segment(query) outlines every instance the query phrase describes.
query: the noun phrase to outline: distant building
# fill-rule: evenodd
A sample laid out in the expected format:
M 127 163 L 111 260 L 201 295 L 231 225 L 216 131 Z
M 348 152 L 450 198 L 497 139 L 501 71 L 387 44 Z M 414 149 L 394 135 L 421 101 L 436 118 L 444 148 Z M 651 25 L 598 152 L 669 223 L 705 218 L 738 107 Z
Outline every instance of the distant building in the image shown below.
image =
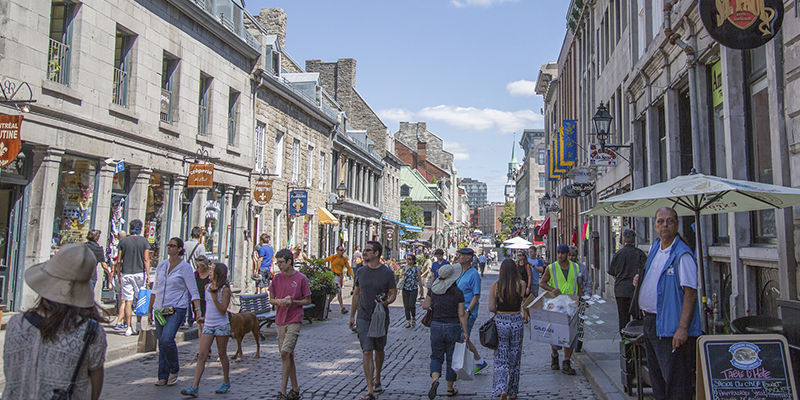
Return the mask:
M 477 208 L 478 220 L 478 229 L 482 231 L 485 235 L 502 232 L 503 227 L 498 219 L 502 214 L 505 208 L 504 203 L 498 202 L 493 202 Z
M 462 187 L 466 190 L 469 201 L 469 207 L 471 211 L 487 203 L 487 184 L 470 178 L 463 178 L 461 182 Z
M 519 166 L 519 164 L 515 155 L 516 146 L 515 142 L 512 146 L 512 155 L 511 159 L 508 164 L 507 181 L 504 192 L 505 196 L 505 202 L 514 202 L 516 193 L 515 192 L 516 182 L 515 175 Z
M 515 209 L 515 216 L 527 220 L 529 225 L 545 218 L 544 210 L 539 208 L 539 199 L 544 195 L 546 178 L 545 173 L 545 135 L 543 129 L 525 129 L 519 144 L 523 150 L 522 164 L 517 170 L 515 177 L 516 184 Z

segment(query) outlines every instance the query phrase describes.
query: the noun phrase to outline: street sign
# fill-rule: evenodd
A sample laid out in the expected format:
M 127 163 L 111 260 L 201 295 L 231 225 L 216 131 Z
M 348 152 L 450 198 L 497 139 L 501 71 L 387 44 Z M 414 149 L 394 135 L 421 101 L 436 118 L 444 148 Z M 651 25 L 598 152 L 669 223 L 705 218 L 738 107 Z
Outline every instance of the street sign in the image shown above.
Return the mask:
M 256 203 L 260 205 L 265 205 L 271 200 L 273 193 L 272 184 L 273 186 L 273 180 L 264 180 L 260 179 L 255 182 L 253 193 L 253 197 Z
M 189 173 L 187 181 L 187 188 L 192 189 L 211 189 L 213 186 L 213 182 L 214 164 L 191 164 L 189 167 Z
M 617 154 L 613 149 L 609 148 L 603 148 L 602 152 L 599 144 L 593 143 L 589 145 L 590 160 L 589 161 L 590 166 L 617 166 Z
M 0 115 L 0 167 L 4 167 L 17 157 L 21 149 L 21 140 L 20 133 L 21 123 L 23 119 L 22 115 L 13 116 L 7 115 Z
M 757 48 L 772 40 L 782 25 L 784 9 L 783 0 L 747 0 L 743 1 L 721 0 L 700 0 L 699 5 L 699 11 L 702 22 L 711 37 L 726 47 L 743 50 Z
M 307 191 L 303 190 L 294 190 L 290 192 L 289 201 L 289 214 L 292 216 L 302 216 L 307 214 L 307 201 L 308 195 Z

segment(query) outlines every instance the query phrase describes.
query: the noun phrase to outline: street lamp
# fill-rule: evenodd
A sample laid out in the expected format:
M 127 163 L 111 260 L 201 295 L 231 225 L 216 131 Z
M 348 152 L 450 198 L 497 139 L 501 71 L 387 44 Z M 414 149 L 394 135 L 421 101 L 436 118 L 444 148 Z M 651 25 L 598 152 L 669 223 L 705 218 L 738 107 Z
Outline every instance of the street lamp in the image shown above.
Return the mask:
M 347 191 L 347 187 L 344 182 L 345 181 L 341 181 L 337 187 L 336 189 L 338 197 L 337 202 L 335 203 L 340 204 L 344 201 L 346 197 L 345 196 Z
M 558 201 L 556 197 L 551 197 L 548 193 L 544 193 L 546 194 L 540 199 L 540 206 L 544 208 L 546 212 L 550 213 L 551 212 L 558 212 L 561 210 L 558 206 Z
M 595 114 L 592 118 L 592 120 L 595 126 L 597 139 L 600 143 L 601 152 L 606 147 L 614 149 L 625 148 L 631 149 L 631 145 L 606 145 L 606 142 L 611 136 L 610 128 L 613 117 L 609 112 L 606 106 L 601 102 Z

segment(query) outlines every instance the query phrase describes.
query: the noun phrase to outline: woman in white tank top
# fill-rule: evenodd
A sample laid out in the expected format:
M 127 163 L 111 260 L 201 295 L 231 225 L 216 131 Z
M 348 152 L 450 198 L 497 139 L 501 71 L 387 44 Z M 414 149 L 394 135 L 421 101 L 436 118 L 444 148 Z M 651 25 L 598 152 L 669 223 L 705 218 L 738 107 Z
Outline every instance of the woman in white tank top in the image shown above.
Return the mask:
M 227 314 L 227 310 L 230 303 L 231 293 L 228 281 L 228 267 L 222 263 L 216 263 L 211 274 L 211 282 L 205 287 L 205 295 L 207 306 L 204 318 L 197 319 L 199 323 L 203 323 L 203 329 L 199 343 L 199 354 L 195 372 L 193 385 L 181 391 L 183 395 L 196 397 L 199 392 L 199 384 L 204 370 L 205 364 L 212 342 L 216 339 L 219 356 L 223 371 L 223 383 L 215 392 L 219 394 L 225 393 L 230 389 L 229 370 L 229 361 L 226 350 L 231 328 Z

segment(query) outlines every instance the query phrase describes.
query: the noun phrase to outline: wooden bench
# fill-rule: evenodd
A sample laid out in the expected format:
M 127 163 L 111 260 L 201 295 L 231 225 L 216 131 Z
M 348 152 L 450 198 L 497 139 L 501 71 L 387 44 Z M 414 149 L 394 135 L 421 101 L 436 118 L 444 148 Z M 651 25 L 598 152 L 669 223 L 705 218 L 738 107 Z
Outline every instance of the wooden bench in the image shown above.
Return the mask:
M 239 312 L 251 312 L 255 314 L 259 322 L 259 328 L 266 324 L 268 328 L 275 323 L 276 312 L 269 303 L 269 293 L 260 293 L 262 294 L 248 295 L 240 295 L 240 307 Z M 303 306 L 304 311 L 314 307 L 314 304 L 311 304 Z M 311 325 L 312 322 L 310 318 L 305 318 Z

